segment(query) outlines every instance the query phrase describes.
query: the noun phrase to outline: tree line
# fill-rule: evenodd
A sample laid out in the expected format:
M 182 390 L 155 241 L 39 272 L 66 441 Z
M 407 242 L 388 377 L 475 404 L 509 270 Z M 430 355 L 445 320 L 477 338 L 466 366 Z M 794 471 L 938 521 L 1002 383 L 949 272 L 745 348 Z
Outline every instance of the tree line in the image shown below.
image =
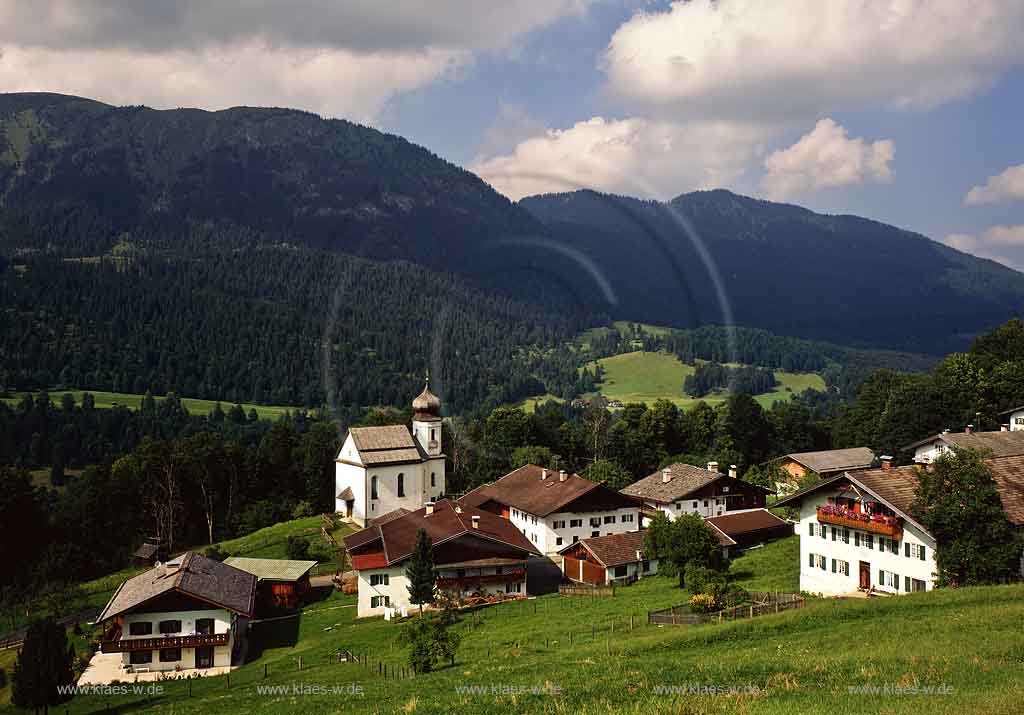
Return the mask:
M 771 391 L 779 383 L 772 370 L 753 366 L 744 366 L 734 367 L 722 365 L 716 362 L 698 363 L 693 374 L 686 376 L 682 391 L 694 397 L 703 397 L 718 390 L 726 389 L 734 393 L 741 393 L 756 395 Z

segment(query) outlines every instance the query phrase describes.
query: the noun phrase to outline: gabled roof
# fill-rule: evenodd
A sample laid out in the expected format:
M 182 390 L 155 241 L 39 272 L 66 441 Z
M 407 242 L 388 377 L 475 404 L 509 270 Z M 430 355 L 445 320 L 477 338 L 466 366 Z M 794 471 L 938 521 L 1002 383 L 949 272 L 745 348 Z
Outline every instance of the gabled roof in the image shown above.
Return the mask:
M 870 467 L 874 459 L 874 454 L 870 448 L 864 447 L 853 448 L 807 452 L 787 454 L 785 457 L 819 474 L 825 474 L 838 471 Z
M 369 520 L 368 526 L 380 525 L 410 513 L 410 510 L 402 507 L 399 507 L 382 515 Z
M 792 526 L 790 523 L 774 515 L 766 509 L 752 509 L 740 511 L 730 512 L 719 516 L 706 518 L 706 521 L 733 539 L 748 533 L 769 529 Z
M 97 622 L 103 621 L 135 608 L 161 595 L 175 592 L 201 600 L 245 616 L 252 616 L 255 596 L 256 576 L 229 565 L 192 552 L 186 552 L 179 560 L 153 568 L 122 583 L 98 617 Z
M 616 492 L 599 483 L 587 479 L 576 474 L 567 474 L 564 482 L 560 481 L 559 472 L 528 463 L 494 482 L 478 487 L 460 499 L 460 503 L 469 506 L 479 506 L 489 501 L 516 508 L 532 515 L 543 517 L 564 510 L 580 497 L 593 493 L 601 493 L 611 500 L 620 499 L 626 506 L 626 500 Z M 541 477 L 546 470 L 546 479 Z
M 318 562 L 310 560 L 310 561 L 239 557 L 235 556 L 225 559 L 224 563 L 256 576 L 258 581 L 297 581 L 310 571 Z
M 606 568 L 645 560 L 644 549 L 645 530 L 594 537 L 586 538 L 577 543 L 571 544 L 561 549 L 558 553 L 564 553 L 578 546 L 585 548 L 600 564 Z M 640 558 L 636 557 L 639 550 Z
M 719 480 L 742 481 L 721 473 L 682 463 L 675 463 L 667 467 L 671 480 L 665 483 L 662 469 L 624 488 L 621 493 L 631 496 L 660 503 L 667 503 L 682 499 L 694 492 Z M 765 488 L 744 481 L 746 486 L 769 493 Z
M 1024 456 L 1017 455 L 988 459 L 984 461 L 989 469 L 997 486 L 1003 506 L 1009 520 L 1015 525 L 1024 526 Z
M 354 427 L 349 429 L 349 434 L 352 438 L 362 464 L 367 466 L 419 462 L 426 460 L 426 456 L 408 429 L 402 425 L 390 425 L 386 426 Z
M 1000 457 L 1024 455 L 1024 430 L 1012 431 L 962 432 L 956 433 L 950 432 L 942 433 L 929 437 L 909 445 L 903 449 L 910 450 L 937 440 L 951 446 L 956 446 L 991 452 L 992 457 Z
M 492 513 L 443 499 L 434 505 L 432 514 L 427 514 L 425 507 L 392 519 L 382 524 L 376 524 L 344 538 L 345 547 L 350 552 L 370 545 L 379 540 L 387 565 L 393 565 L 406 559 L 413 551 L 418 530 L 424 528 L 435 547 L 440 544 L 466 535 L 477 537 L 517 549 L 527 554 L 541 555 L 539 551 L 510 521 Z M 474 528 L 471 522 L 474 516 L 479 517 L 479 528 Z
M 1000 416 L 1005 415 L 1010 415 L 1016 412 L 1024 411 L 1024 405 L 1022 405 L 1017 407 L 1009 409 L 999 413 Z

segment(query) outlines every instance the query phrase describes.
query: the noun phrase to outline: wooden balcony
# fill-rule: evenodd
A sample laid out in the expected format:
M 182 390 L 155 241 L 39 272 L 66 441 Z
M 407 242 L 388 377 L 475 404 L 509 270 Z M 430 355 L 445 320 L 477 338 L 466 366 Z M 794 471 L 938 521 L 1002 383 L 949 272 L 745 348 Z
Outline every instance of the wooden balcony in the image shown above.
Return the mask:
M 228 645 L 230 638 L 230 632 L 212 634 L 197 634 L 178 636 L 164 636 L 140 638 L 119 638 L 101 640 L 101 652 L 106 653 L 116 653 L 146 650 L 153 650 L 177 648 L 191 648 Z
M 516 568 L 501 574 L 469 575 L 458 577 L 439 577 L 436 582 L 438 589 L 444 590 L 456 588 L 460 590 L 471 590 L 486 585 L 521 582 L 526 578 L 526 569 Z
M 857 513 L 833 507 L 817 507 L 816 514 L 818 522 L 879 534 L 897 541 L 903 539 L 902 518 L 892 516 L 870 515 Z

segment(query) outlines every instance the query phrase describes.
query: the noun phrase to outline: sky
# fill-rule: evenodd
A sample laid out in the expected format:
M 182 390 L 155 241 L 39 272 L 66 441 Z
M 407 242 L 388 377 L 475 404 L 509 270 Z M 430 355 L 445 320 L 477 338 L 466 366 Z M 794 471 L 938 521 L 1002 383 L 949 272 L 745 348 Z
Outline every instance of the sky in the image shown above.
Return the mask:
M 55 91 L 121 104 L 222 109 L 238 105 L 294 107 L 359 122 L 403 136 L 476 173 L 509 198 L 583 188 L 660 200 L 706 188 L 726 188 L 751 196 L 799 204 L 820 212 L 860 214 L 921 233 L 950 246 L 1024 270 L 1024 47 L 1024 2 L 1017 0 L 692 0 L 680 2 L 625 0 L 288 0 L 0 0 L 0 91 Z

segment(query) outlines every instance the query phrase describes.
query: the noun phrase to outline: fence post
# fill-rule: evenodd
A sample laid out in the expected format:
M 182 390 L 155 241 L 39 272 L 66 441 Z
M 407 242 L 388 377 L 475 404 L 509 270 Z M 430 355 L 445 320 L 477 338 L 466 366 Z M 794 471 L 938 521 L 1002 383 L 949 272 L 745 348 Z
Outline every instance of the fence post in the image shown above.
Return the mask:
M 630 631 L 632 631 L 634 627 L 634 615 L 630 613 Z
M 302 666 L 302 655 L 298 656 L 298 670 L 300 670 L 301 672 Z
M 265 680 L 268 676 L 268 664 L 264 663 L 264 672 L 263 677 Z

